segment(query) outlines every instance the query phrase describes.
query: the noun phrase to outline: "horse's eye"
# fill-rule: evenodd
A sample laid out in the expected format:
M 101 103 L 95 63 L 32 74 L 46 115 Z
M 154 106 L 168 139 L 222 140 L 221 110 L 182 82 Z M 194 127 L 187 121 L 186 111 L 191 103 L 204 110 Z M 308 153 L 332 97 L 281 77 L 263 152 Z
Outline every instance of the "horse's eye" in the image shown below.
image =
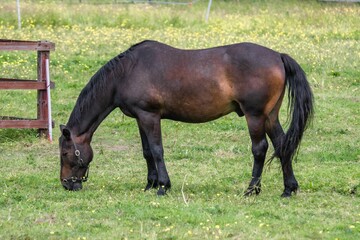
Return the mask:
M 68 155 L 68 153 L 67 152 L 63 152 L 62 155 L 64 157 Z

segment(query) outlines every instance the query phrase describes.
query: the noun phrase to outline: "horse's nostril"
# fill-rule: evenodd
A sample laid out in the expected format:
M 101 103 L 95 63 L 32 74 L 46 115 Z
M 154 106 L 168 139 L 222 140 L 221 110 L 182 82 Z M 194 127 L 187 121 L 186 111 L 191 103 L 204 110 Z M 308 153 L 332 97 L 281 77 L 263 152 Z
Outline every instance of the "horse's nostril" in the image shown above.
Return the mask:
M 82 184 L 80 183 L 76 183 L 73 185 L 73 189 L 71 190 L 75 191 L 78 191 L 82 189 Z

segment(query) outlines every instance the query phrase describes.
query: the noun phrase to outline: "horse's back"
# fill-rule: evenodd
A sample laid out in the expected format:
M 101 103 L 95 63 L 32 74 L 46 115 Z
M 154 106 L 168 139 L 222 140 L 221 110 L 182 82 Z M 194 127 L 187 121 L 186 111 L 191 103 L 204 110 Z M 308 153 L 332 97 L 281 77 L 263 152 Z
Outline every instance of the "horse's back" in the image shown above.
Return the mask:
M 266 75 L 274 71 L 283 71 L 283 64 L 279 53 L 263 46 L 252 43 L 240 43 L 216 47 L 205 49 L 187 50 L 175 48 L 160 42 L 152 41 L 144 41 L 139 47 L 137 55 L 139 65 L 143 71 L 148 72 L 156 78 L 156 74 L 162 74 L 163 77 L 170 81 L 176 76 L 180 77 L 184 74 L 183 81 L 191 79 L 193 83 L 200 79 L 209 81 L 213 78 L 225 74 L 230 77 L 234 82 L 249 79 L 250 76 L 264 74 L 262 79 L 266 82 Z

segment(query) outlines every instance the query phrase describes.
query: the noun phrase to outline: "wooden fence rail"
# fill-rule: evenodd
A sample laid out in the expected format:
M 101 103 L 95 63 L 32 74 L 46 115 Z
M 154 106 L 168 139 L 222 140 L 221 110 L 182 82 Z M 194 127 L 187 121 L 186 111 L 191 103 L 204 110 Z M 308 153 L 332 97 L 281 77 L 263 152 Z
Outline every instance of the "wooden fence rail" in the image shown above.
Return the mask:
M 0 39 L 0 51 L 12 51 L 16 50 L 27 51 L 37 51 L 37 80 L 12 79 L 8 78 L 0 78 L 0 89 L 12 90 L 17 89 L 19 90 L 24 89 L 29 90 L 27 89 L 37 90 L 37 119 L 22 119 L 15 117 L 8 117 L 0 116 L 0 128 L 38 128 L 40 135 L 48 137 L 50 141 L 52 140 L 51 131 L 53 127 L 53 123 L 51 119 L 51 108 L 50 89 L 55 87 L 54 83 L 49 81 L 49 63 L 50 51 L 55 50 L 55 44 L 47 41 L 24 41 L 14 40 Z

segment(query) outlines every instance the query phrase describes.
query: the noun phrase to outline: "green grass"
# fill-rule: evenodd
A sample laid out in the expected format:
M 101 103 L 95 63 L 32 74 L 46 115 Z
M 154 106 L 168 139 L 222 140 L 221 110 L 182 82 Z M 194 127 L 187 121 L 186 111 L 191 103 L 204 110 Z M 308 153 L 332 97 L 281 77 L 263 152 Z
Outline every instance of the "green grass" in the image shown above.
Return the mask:
M 79 4 L 74 1 L 22 1 L 22 29 L 18 31 L 14 1 L 4 0 L 0 7 L 0 38 L 31 40 L 46 39 L 56 43 L 56 51 L 51 53 L 51 77 L 57 88 L 52 92 L 53 116 L 57 126 L 61 123 L 66 123 L 78 95 L 91 76 L 106 62 L 135 43 L 145 39 L 154 39 L 182 48 L 202 48 L 245 41 L 255 42 L 292 55 L 303 67 L 313 88 L 316 102 L 316 115 L 313 123 L 306 133 L 294 169 L 301 188 L 299 193 L 288 200 L 280 198 L 283 188 L 281 168 L 276 160 L 263 173 L 263 191 L 259 196 L 246 198 L 242 196 L 251 177 L 252 161 L 250 141 L 245 120 L 233 114 L 207 124 L 187 124 L 163 120 L 163 136 L 166 161 L 173 187 L 167 196 L 158 198 L 155 191 L 145 192 L 146 164 L 142 157 L 140 140 L 135 120 L 126 117 L 119 111 L 114 111 L 102 124 L 92 139 L 95 157 L 90 169 L 89 180 L 80 192 L 65 192 L 59 182 L 58 126 L 54 130 L 54 144 L 37 137 L 37 130 L 0 129 L 0 239 L 360 239 L 360 139 L 359 135 L 360 97 L 360 30 L 359 26 L 360 4 L 323 3 L 316 1 L 277 0 L 273 1 L 213 1 L 209 23 L 204 22 L 207 0 L 190 6 L 131 4 Z M 0 77 L 36 78 L 36 54 L 29 52 L 0 52 Z M 29 91 L 0 91 L 0 115 L 30 117 L 36 114 L 36 93 Z M 282 122 L 286 122 L 286 108 L 284 105 L 281 116 Z

